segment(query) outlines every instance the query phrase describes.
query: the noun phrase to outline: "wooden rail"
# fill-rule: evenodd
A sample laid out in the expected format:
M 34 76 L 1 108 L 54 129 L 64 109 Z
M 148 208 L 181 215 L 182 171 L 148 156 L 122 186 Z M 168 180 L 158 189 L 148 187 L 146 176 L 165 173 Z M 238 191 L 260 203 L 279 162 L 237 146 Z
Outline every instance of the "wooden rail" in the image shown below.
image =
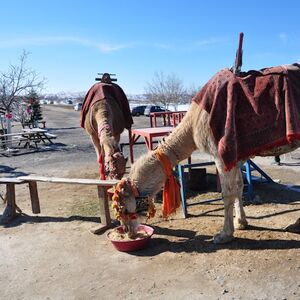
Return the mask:
M 0 184 L 6 184 L 6 193 L 7 205 L 3 213 L 4 223 L 9 221 L 16 216 L 16 210 L 20 210 L 16 203 L 15 184 L 28 184 L 29 188 L 32 210 L 32 211 L 35 214 L 41 213 L 38 193 L 37 182 L 42 182 L 58 184 L 70 184 L 93 185 L 97 186 L 98 195 L 100 207 L 100 220 L 101 226 L 92 232 L 96 234 L 102 233 L 107 229 L 112 227 L 112 222 L 109 211 L 109 206 L 108 202 L 107 189 L 117 184 L 119 180 L 100 180 L 94 179 L 72 178 L 51 177 L 32 175 L 27 176 L 23 176 L 12 178 L 0 178 Z

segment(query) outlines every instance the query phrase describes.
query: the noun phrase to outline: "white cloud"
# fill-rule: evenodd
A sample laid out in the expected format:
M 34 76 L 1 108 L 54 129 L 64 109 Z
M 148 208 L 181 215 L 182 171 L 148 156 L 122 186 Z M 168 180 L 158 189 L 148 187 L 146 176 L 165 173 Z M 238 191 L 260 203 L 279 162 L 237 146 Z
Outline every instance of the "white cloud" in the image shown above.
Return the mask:
M 121 49 L 132 47 L 131 45 L 127 44 L 112 44 L 100 42 L 95 41 L 78 37 L 68 36 L 50 36 L 46 37 L 22 38 L 17 39 L 3 40 L 0 41 L 0 48 L 22 47 L 31 46 L 42 46 L 62 44 L 75 44 L 87 47 L 97 48 L 99 50 L 104 53 L 107 53 L 120 50 Z
M 171 44 L 158 43 L 154 43 L 149 45 L 151 47 L 152 47 L 165 50 L 173 49 L 175 47 L 170 45 Z
M 173 50 L 186 51 L 190 51 L 197 50 L 201 48 L 212 46 L 226 42 L 226 38 L 215 38 L 211 37 L 213 38 L 201 39 L 203 40 L 187 41 L 181 41 L 165 43 L 158 43 L 144 44 L 140 44 L 140 46 L 152 47 L 164 50 L 168 50 L 175 51 Z
M 197 46 L 201 46 L 212 45 L 218 44 L 224 42 L 224 38 L 215 38 L 211 37 L 213 38 L 204 39 L 196 41 L 195 43 Z
M 182 41 L 162 43 L 158 42 L 148 43 L 139 42 L 122 44 L 115 44 L 103 42 L 100 42 L 96 40 L 74 36 L 47 36 L 43 37 L 30 37 L 26 38 L 6 39 L 0 39 L 0 48 L 7 48 L 37 46 L 44 47 L 42 46 L 61 45 L 66 45 L 70 44 L 77 45 L 85 47 L 95 48 L 104 53 L 109 53 L 129 48 L 139 48 L 137 47 L 155 48 L 165 50 L 170 50 L 189 51 L 196 50 L 200 48 L 214 45 L 219 44 L 224 42 L 226 40 L 223 38 L 209 38 L 201 40 L 192 41 L 188 42 L 182 42 Z
M 281 33 L 279 34 L 279 38 L 283 43 L 287 43 L 288 39 L 288 35 L 285 33 Z

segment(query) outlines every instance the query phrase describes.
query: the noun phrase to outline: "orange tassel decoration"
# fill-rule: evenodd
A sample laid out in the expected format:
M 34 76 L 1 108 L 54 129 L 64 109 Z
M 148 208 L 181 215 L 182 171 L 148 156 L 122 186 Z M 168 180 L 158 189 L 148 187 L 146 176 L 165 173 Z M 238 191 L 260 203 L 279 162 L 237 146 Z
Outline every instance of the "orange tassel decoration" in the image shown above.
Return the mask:
M 167 177 L 166 181 L 164 185 L 163 194 L 163 203 L 162 207 L 163 217 L 167 218 L 170 214 L 175 213 L 177 208 L 180 207 L 181 200 L 180 195 L 180 188 L 179 184 L 177 180 L 173 174 L 172 168 L 169 160 L 167 156 L 158 148 L 154 152 L 158 160 L 159 160 L 163 167 L 163 169 Z

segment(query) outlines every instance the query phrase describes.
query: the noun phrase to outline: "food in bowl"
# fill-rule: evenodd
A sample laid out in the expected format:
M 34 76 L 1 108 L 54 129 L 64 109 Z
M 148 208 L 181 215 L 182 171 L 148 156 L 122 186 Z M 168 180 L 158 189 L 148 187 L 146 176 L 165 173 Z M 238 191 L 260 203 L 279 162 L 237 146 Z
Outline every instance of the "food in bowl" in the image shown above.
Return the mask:
M 107 238 L 110 240 L 113 245 L 117 250 L 127 252 L 139 250 L 144 248 L 147 247 L 153 234 L 154 230 L 152 227 L 146 225 L 140 224 L 138 228 L 137 233 L 135 237 L 129 237 L 127 233 L 125 233 L 124 228 L 123 226 L 119 226 L 112 230 L 107 234 Z
M 134 236 L 129 236 L 129 234 L 125 232 L 122 232 L 118 230 L 113 230 L 110 234 L 109 236 L 111 240 L 120 241 L 125 241 L 136 240 L 145 238 L 149 237 L 149 234 L 146 232 L 142 230 L 138 231 Z

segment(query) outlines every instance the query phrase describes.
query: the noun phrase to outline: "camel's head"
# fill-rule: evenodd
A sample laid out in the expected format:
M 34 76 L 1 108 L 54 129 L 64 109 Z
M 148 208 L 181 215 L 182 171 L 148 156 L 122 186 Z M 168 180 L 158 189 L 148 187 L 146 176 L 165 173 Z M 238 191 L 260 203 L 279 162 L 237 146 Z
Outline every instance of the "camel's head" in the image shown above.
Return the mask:
M 107 158 L 106 161 L 105 166 L 105 170 L 109 178 L 114 179 L 120 179 L 124 176 L 126 169 L 126 165 L 128 158 L 125 158 L 122 152 L 118 151 L 119 152 L 116 152 L 112 155 Z
M 123 178 L 117 185 L 115 189 L 114 194 L 112 197 L 113 202 L 112 207 L 115 211 L 116 217 L 121 223 L 125 228 L 125 232 L 132 236 L 136 233 L 138 224 L 137 219 L 138 216 L 136 212 L 136 203 L 135 198 L 137 194 L 135 192 L 132 188 L 131 182 L 127 179 Z
M 144 212 L 148 210 L 147 217 L 153 217 L 155 213 L 154 205 L 152 199 L 144 198 L 139 197 L 138 191 L 134 184 L 128 179 L 123 178 L 118 184 L 115 189 L 114 194 L 112 198 L 113 202 L 113 208 L 116 213 L 116 217 L 122 224 L 125 228 L 125 232 L 128 232 L 129 236 L 133 236 L 137 233 L 137 229 L 139 224 L 138 219 L 140 216 L 145 215 Z

